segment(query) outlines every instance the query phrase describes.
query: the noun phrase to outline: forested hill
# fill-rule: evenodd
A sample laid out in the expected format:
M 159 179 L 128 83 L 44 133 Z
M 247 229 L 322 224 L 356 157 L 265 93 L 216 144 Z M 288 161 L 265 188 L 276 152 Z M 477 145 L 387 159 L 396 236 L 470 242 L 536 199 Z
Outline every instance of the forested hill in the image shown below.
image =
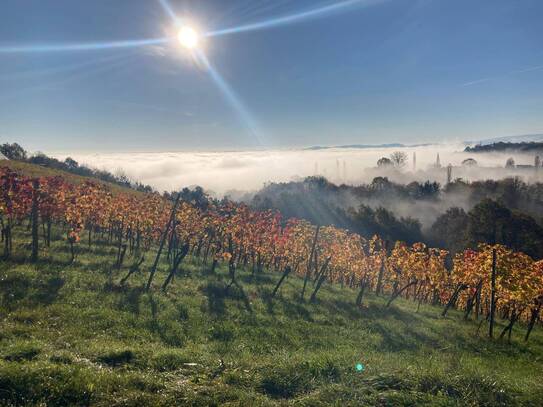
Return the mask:
M 253 207 L 260 210 L 271 209 L 279 210 L 285 217 L 293 217 L 306 219 L 316 224 L 333 225 L 349 229 L 367 237 L 377 234 L 388 240 L 412 242 L 420 241 L 455 252 L 461 251 L 468 247 L 474 247 L 481 242 L 488 243 L 501 242 L 538 258 L 543 258 L 543 184 L 527 184 L 517 179 L 491 180 L 468 183 L 458 179 L 444 187 L 437 183 L 427 182 L 423 183 L 415 182 L 406 185 L 394 183 L 383 177 L 377 177 L 371 183 L 357 186 L 336 185 L 321 177 L 310 177 L 300 182 L 274 183 L 268 185 L 257 193 L 250 202 Z M 498 236 L 495 232 L 494 225 L 503 225 Z
M 480 144 L 473 146 L 467 146 L 464 151 L 471 153 L 477 153 L 500 152 L 512 151 L 519 152 L 543 152 L 543 142 L 498 142 L 490 144 Z

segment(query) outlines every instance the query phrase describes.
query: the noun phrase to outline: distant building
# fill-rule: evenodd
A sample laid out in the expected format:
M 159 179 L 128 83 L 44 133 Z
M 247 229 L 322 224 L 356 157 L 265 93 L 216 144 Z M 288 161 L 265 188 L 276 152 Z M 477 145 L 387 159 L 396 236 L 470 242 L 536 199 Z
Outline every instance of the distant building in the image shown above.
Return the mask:
M 0 160 L 8 160 L 8 158 L 0 152 Z

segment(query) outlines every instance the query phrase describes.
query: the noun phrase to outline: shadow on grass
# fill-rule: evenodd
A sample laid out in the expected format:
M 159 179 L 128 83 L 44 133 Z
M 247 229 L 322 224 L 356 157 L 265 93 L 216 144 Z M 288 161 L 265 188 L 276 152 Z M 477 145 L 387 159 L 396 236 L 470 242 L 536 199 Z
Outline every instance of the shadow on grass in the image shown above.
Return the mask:
M 272 295 L 272 291 L 266 287 L 256 286 L 256 292 L 258 296 L 263 303 L 265 307 L 267 313 L 271 315 L 275 315 L 275 302 L 277 301 L 277 297 L 281 295 L 279 294 L 274 298 Z
M 162 318 L 159 314 L 160 304 L 152 293 L 151 293 L 145 297 L 148 298 L 150 308 L 151 318 L 149 322 L 149 331 L 156 333 L 164 344 L 175 347 L 180 347 L 184 345 L 186 338 L 178 321 L 168 319 L 168 315 L 163 315 Z
M 264 274 L 261 273 L 249 274 L 244 273 L 239 275 L 239 280 L 247 284 L 258 284 L 256 285 L 265 284 L 275 284 L 274 280 L 271 276 Z
M 56 276 L 54 277 L 50 277 L 43 281 L 39 281 L 36 287 L 36 291 L 30 296 L 30 301 L 37 305 L 49 305 L 53 303 L 59 297 L 59 293 L 60 289 L 64 286 L 65 282 L 63 278 Z
M 136 315 L 140 314 L 141 297 L 145 291 L 144 287 L 139 286 L 135 287 L 123 287 L 123 289 L 119 291 L 119 297 L 118 308 L 132 313 Z
M 382 339 L 382 345 L 383 349 L 391 352 L 408 351 L 412 351 L 426 347 L 435 349 L 439 348 L 442 344 L 436 337 L 423 333 L 421 325 L 414 322 L 399 326 L 399 325 L 380 320 L 376 320 L 371 324 L 372 329 L 381 335 Z M 438 335 L 437 338 L 443 338 L 443 335 Z
M 360 318 L 364 311 L 356 306 L 353 302 L 348 301 L 339 299 L 335 299 L 331 300 L 326 300 L 322 302 L 323 306 L 334 311 L 333 313 L 351 319 L 355 319 Z
M 200 289 L 207 298 L 207 309 L 212 315 L 217 316 L 222 316 L 226 315 L 226 306 L 224 301 L 226 297 L 225 288 L 224 284 L 220 282 L 209 282 Z
M 365 319 L 388 319 L 392 318 L 402 322 L 406 324 L 410 324 L 415 323 L 420 321 L 420 317 L 414 313 L 402 310 L 402 309 L 396 306 L 392 305 L 390 307 L 386 307 L 381 304 L 377 304 L 373 302 L 370 302 L 365 311 L 361 313 L 361 317 Z
M 236 299 L 241 300 L 243 304 L 245 309 L 250 313 L 253 313 L 253 308 L 252 310 L 251 304 L 242 286 L 236 281 L 235 280 L 233 284 L 228 291 L 229 296 L 232 298 Z M 235 290 L 232 290 L 232 287 L 235 287 Z
M 1 263 L 5 270 L 9 270 L 15 267 L 25 265 L 33 267 L 37 270 L 50 274 L 58 273 L 66 268 L 69 264 L 67 259 L 59 259 L 51 257 L 48 255 L 42 255 L 39 257 L 37 262 L 33 263 L 29 260 L 29 255 L 18 252 L 7 259 L 0 257 Z
M 31 285 L 31 279 L 24 275 L 12 275 L 7 277 L 0 280 L 0 292 L 2 295 L 1 300 L 1 304 L 8 309 L 12 309 L 18 302 L 22 300 L 28 295 Z
M 0 280 L 0 303 L 7 308 L 11 309 L 21 302 L 26 302 L 30 305 L 34 306 L 43 305 L 51 305 L 59 296 L 59 292 L 65 283 L 64 279 L 59 276 L 54 275 L 50 276 L 42 276 L 37 280 L 30 276 L 22 274 L 11 274 Z
M 411 351 L 415 351 L 425 345 L 427 338 L 423 335 L 422 335 L 408 331 L 404 336 L 399 332 L 391 330 L 389 326 L 384 326 L 380 323 L 374 322 L 371 328 L 382 336 L 382 341 L 381 345 L 384 350 L 392 352 Z M 421 343 L 417 343 L 418 340 L 425 341 Z
M 227 314 L 227 309 L 225 300 L 229 299 L 241 301 L 246 311 L 253 313 L 252 307 L 248 297 L 243 288 L 236 280 L 230 286 L 221 281 L 212 281 L 200 288 L 200 289 L 207 298 L 207 309 L 213 316 L 223 316 Z
M 98 247 L 93 245 L 90 249 L 87 244 L 74 245 L 76 257 L 85 256 L 96 256 L 115 257 L 116 253 L 116 248 L 113 246 L 104 246 Z M 56 253 L 61 253 L 66 254 L 67 258 L 71 255 L 71 251 L 70 247 L 67 243 L 65 244 L 54 244 L 54 247 L 52 247 Z
M 277 297 L 278 302 L 282 307 L 282 313 L 283 313 L 290 318 L 300 318 L 306 321 L 311 322 L 315 322 L 311 314 L 310 310 L 308 310 L 306 304 L 297 300 L 288 300 L 283 297 Z

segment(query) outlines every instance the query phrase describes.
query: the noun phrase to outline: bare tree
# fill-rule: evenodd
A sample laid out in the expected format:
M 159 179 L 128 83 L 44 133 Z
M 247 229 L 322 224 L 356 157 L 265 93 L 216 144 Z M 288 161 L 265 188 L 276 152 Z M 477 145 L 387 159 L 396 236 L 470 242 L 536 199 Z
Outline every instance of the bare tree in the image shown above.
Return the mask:
M 393 165 L 397 168 L 402 168 L 406 165 L 408 161 L 408 157 L 406 153 L 401 151 L 396 151 L 391 154 L 390 155 L 389 157 Z

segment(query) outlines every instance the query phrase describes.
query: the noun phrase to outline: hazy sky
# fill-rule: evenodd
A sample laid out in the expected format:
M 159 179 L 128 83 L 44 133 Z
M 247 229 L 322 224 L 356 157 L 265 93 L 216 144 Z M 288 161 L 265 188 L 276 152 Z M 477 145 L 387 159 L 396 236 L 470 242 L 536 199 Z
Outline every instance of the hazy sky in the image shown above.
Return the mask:
M 272 27 L 206 38 L 203 50 L 224 81 L 222 89 L 202 64 L 195 64 L 187 51 L 171 43 L 143 47 L 57 52 L 7 52 L 9 47 L 105 42 L 170 37 L 178 30 L 159 0 L 0 0 L 0 141 L 17 141 L 30 150 L 57 151 L 156 151 L 294 147 L 320 144 L 381 143 L 395 142 L 412 143 L 446 140 L 465 140 L 543 132 L 543 0 L 363 0 L 326 12 L 335 2 L 324 0 L 168 0 L 176 15 L 196 23 L 202 33 L 267 21 L 324 7 L 324 12 Z M 225 96 L 224 83 L 237 94 L 237 105 Z

